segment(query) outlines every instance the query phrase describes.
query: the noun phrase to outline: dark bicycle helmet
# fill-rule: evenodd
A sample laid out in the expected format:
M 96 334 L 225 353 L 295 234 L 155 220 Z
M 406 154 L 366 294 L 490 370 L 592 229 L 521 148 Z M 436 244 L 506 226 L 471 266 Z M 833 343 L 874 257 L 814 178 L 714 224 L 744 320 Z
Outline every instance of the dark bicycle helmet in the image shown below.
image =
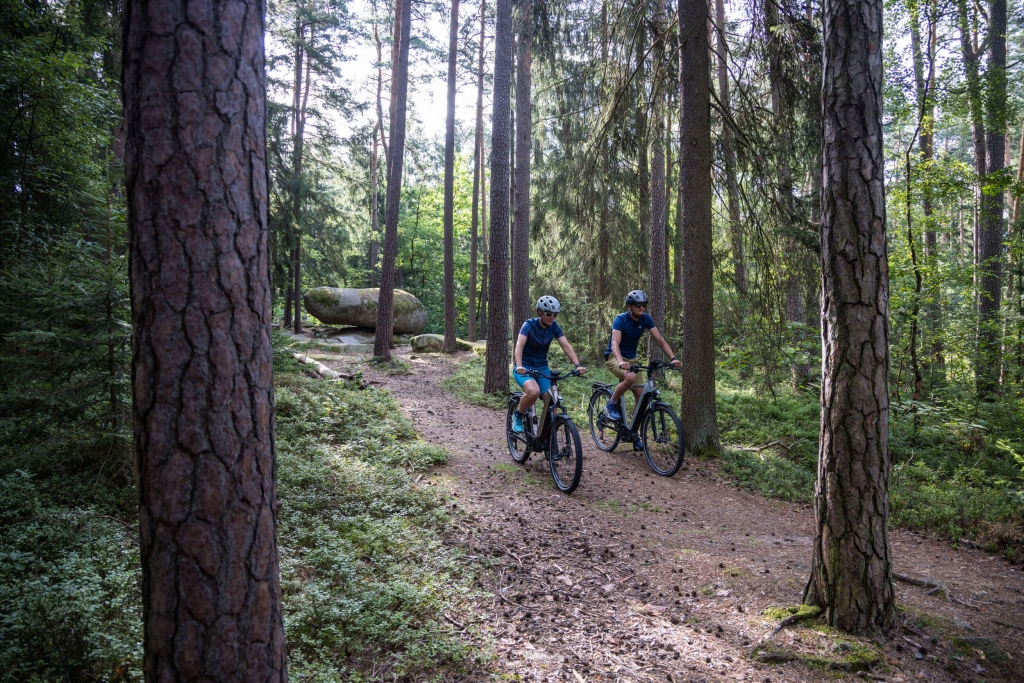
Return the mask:
M 560 313 L 560 304 L 558 300 L 549 295 L 545 295 L 538 300 L 535 307 L 536 310 L 553 313 Z
M 641 290 L 632 290 L 625 296 L 625 303 L 627 306 L 633 304 L 648 303 L 648 298 L 645 292 Z

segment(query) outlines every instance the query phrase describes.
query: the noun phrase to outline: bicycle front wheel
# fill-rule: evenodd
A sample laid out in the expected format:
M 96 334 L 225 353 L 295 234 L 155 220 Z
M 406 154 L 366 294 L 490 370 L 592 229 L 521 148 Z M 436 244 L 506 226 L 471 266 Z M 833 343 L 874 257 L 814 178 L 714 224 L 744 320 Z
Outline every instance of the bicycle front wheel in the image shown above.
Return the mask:
M 662 404 L 655 404 L 645 417 L 641 429 L 644 454 L 649 467 L 657 474 L 663 476 L 673 476 L 681 467 L 684 456 L 684 434 L 679 419 L 669 406 Z
M 512 426 L 512 418 L 518 406 L 518 400 L 509 400 L 506 422 L 507 443 L 510 455 L 513 460 L 519 464 L 525 463 L 530 454 L 527 438 L 526 434 L 514 432 Z
M 619 443 L 619 431 L 616 422 L 608 417 L 605 407 L 606 403 L 611 397 L 611 391 L 606 389 L 596 389 L 591 396 L 588 411 L 590 429 L 593 440 L 598 449 L 605 452 L 612 452 Z
M 551 475 L 557 488 L 564 493 L 572 493 L 580 483 L 582 472 L 582 451 L 580 437 L 576 427 L 572 420 L 564 416 L 557 416 L 551 433 L 548 457 Z

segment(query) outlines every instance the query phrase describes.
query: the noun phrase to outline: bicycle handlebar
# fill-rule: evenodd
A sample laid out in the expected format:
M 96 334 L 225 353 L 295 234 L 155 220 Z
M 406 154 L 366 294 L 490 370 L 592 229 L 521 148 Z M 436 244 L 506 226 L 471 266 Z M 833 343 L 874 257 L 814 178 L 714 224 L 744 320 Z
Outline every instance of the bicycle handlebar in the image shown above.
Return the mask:
M 650 363 L 649 365 L 631 364 L 629 370 L 632 372 L 636 372 L 641 370 L 652 371 L 663 369 L 681 370 L 681 368 L 674 368 L 671 364 L 671 362 L 666 363 L 666 362 L 655 360 Z
M 544 375 L 541 371 L 524 368 L 527 372 L 521 374 L 538 379 L 543 378 L 555 382 L 572 377 L 579 377 L 580 373 L 579 370 L 574 370 L 568 373 L 563 374 L 559 371 L 555 371 L 550 375 Z

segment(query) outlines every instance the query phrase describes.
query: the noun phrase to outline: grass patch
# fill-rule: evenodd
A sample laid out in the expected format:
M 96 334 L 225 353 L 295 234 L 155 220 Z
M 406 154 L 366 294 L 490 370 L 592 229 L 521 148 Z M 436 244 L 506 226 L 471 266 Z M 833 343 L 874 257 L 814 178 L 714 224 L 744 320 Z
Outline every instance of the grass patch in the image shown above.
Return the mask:
M 373 357 L 367 360 L 367 365 L 387 374 L 388 375 L 403 375 L 411 373 L 411 367 L 409 363 L 397 358 L 393 358 L 388 360 L 378 357 Z

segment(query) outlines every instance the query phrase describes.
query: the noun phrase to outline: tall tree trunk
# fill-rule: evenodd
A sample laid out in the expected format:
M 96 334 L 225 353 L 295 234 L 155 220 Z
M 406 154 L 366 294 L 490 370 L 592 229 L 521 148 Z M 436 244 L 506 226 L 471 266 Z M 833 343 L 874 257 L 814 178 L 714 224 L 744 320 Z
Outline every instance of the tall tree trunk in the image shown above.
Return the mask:
M 978 248 L 979 274 L 979 334 L 978 365 L 976 369 L 976 388 L 979 398 L 986 399 L 993 397 L 997 390 L 1001 363 L 1000 314 L 1002 287 L 1002 253 L 1004 192 L 983 192 L 981 199 L 981 231 Z M 986 177 L 997 177 L 1004 168 L 1005 135 L 1007 124 L 1006 36 L 1007 19 L 1006 0 L 992 0 L 989 4 L 988 57 L 986 71 L 985 126 L 986 130 Z
M 600 203 L 599 231 L 598 240 L 598 300 L 603 301 L 608 297 L 609 291 L 608 260 L 610 243 L 608 175 L 610 171 L 610 161 L 609 140 L 601 139 L 601 168 L 599 173 Z M 608 89 L 607 82 L 607 74 L 609 51 L 609 37 L 607 0 L 602 0 L 601 11 L 601 62 L 602 66 L 601 83 L 601 93 L 606 94 Z
M 378 172 L 379 162 L 378 141 L 384 142 L 384 153 L 387 158 L 387 147 L 384 141 L 384 125 L 382 103 L 383 70 L 382 65 L 382 47 L 377 24 L 376 2 L 373 1 L 373 17 L 374 25 L 373 32 L 377 58 L 376 107 L 377 119 L 375 127 L 371 163 L 371 217 L 368 264 L 369 278 L 369 286 L 373 288 L 379 286 L 378 266 L 379 250 L 379 182 Z
M 514 209 L 512 229 L 511 271 L 512 289 L 512 330 L 516 333 L 530 316 L 531 308 L 529 273 L 530 187 L 532 127 L 532 77 L 531 70 L 534 21 L 533 0 L 520 0 L 518 11 L 517 71 L 515 109 L 515 136 Z
M 821 607 L 829 625 L 850 632 L 886 632 L 893 626 L 895 615 L 891 552 L 888 537 L 888 482 L 890 463 L 888 446 L 889 356 L 888 321 L 888 280 L 882 124 L 882 0 L 863 0 L 859 3 L 825 0 L 823 9 L 824 43 L 823 113 L 824 120 L 821 258 L 823 277 L 823 367 L 818 475 L 815 496 L 816 529 L 810 579 L 804 593 L 804 602 Z
M 678 19 L 679 24 L 680 150 L 680 180 L 683 209 L 683 242 L 685 246 L 682 277 L 683 300 L 682 327 L 682 360 L 683 366 L 680 415 L 690 450 L 720 452 L 721 448 L 716 422 L 713 287 L 711 164 L 712 158 L 709 87 L 709 48 L 707 28 L 709 13 L 707 0 L 679 0 Z
M 967 89 L 968 100 L 972 129 L 975 171 L 975 193 L 973 231 L 975 278 L 976 284 L 978 276 L 978 249 L 980 229 L 981 191 L 982 183 L 986 170 L 985 132 L 982 84 L 979 72 L 978 55 L 975 48 L 975 33 L 972 29 L 972 24 L 977 19 L 969 14 L 967 0 L 957 0 L 958 20 Z
M 286 330 L 292 326 L 292 306 L 293 302 L 292 285 L 292 268 L 293 260 L 291 256 L 291 251 L 289 251 L 285 279 L 286 277 L 286 283 L 284 302 L 284 310 L 283 329 Z
M 482 230 L 482 264 L 481 287 L 480 322 L 481 336 L 486 340 L 488 325 L 488 295 L 489 285 L 488 281 L 489 271 L 488 221 L 487 204 L 487 191 L 486 152 L 481 139 L 481 224 L 486 227 Z
M 486 0 L 480 0 L 480 36 L 478 58 L 477 83 L 478 94 L 477 98 L 474 152 L 474 167 L 471 230 L 471 256 L 468 310 L 468 340 L 475 342 L 477 338 L 477 281 L 479 228 L 480 224 L 478 219 L 480 183 L 483 167 L 483 108 L 485 25 Z
M 301 264 L 302 224 L 301 216 L 302 208 L 302 172 L 304 148 L 304 133 L 310 86 L 310 68 L 307 57 L 305 28 L 302 23 L 297 21 L 296 26 L 295 78 L 294 87 L 294 102 L 296 106 L 294 112 L 293 161 L 293 178 L 292 215 L 294 246 L 293 255 L 293 269 L 294 281 L 293 286 L 295 313 L 293 330 L 297 335 L 302 333 L 302 314 Z M 311 45 L 313 38 L 313 32 L 310 28 L 309 41 Z
M 393 64 L 392 117 L 390 135 L 390 154 L 385 204 L 385 232 L 381 279 L 378 301 L 378 312 L 373 353 L 375 357 L 390 360 L 393 328 L 393 308 L 395 281 L 395 264 L 398 248 L 397 230 L 400 203 L 406 129 L 406 106 L 408 83 L 408 60 L 411 18 L 411 0 L 396 0 L 394 35 L 399 38 L 397 48 L 397 58 Z
M 459 0 L 452 0 L 448 70 L 447 114 L 446 125 L 444 194 L 444 258 L 444 339 L 442 351 L 449 354 L 456 350 L 456 322 L 454 270 L 454 238 L 453 231 L 454 209 L 454 163 L 456 68 L 458 52 L 458 22 Z
M 490 240 L 488 298 L 490 307 L 488 325 L 485 381 L 483 389 L 485 393 L 500 394 L 508 389 L 508 260 L 509 238 L 509 130 L 511 121 L 510 100 L 512 44 L 511 0 L 497 0 L 496 9 L 494 80 L 492 124 Z
M 186 14 L 183 6 L 129 0 L 123 7 L 123 95 L 133 341 L 132 380 L 135 455 L 140 508 L 144 660 L 142 666 L 147 681 L 287 681 L 276 528 L 274 413 L 269 266 L 263 4 L 245 5 L 239 13 L 222 0 L 213 0 L 204 12 Z M 225 106 L 224 93 L 232 93 L 231 106 Z
M 650 181 L 650 204 L 651 226 L 649 246 L 650 267 L 649 276 L 649 313 L 660 330 L 665 330 L 666 293 L 665 276 L 667 258 L 666 225 L 666 200 L 664 134 L 664 106 L 665 94 L 662 84 L 669 79 L 664 78 L 667 22 L 666 12 L 662 1 L 656 1 L 651 29 L 652 49 L 652 94 L 653 100 L 652 113 L 654 125 L 651 136 L 653 158 Z M 659 345 L 648 335 L 648 360 L 663 360 L 663 353 Z
M 729 230 L 733 260 L 733 274 L 737 293 L 743 297 L 747 292 L 747 284 L 742 227 L 740 220 L 739 189 L 736 173 L 735 133 L 728 121 L 723 121 L 722 146 L 729 220 Z M 731 115 L 731 105 L 728 74 L 728 47 L 725 30 L 726 26 L 724 0 L 716 0 L 716 13 L 718 56 L 718 80 L 720 105 L 727 115 Z

